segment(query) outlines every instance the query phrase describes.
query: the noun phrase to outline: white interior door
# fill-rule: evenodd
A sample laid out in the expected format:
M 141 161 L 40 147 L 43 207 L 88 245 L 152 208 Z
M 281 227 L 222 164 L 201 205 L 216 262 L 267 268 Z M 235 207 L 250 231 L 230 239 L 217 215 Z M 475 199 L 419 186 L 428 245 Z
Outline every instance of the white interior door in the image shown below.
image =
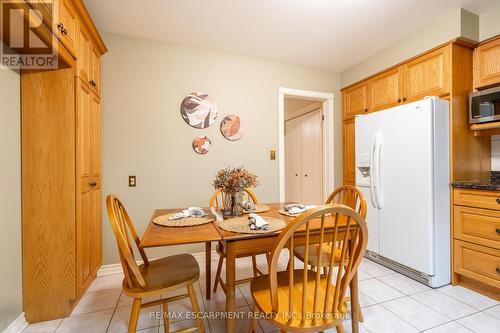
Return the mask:
M 302 195 L 302 202 L 308 204 L 322 204 L 322 128 L 321 109 L 318 110 L 308 113 L 300 117 L 302 120 L 301 129 L 302 127 L 302 172 L 303 176 Z
M 289 202 L 293 202 L 321 204 L 323 200 L 322 195 L 322 123 L 322 118 L 321 109 L 319 109 L 289 120 L 285 122 L 285 200 Z
M 432 157 L 432 109 L 413 103 L 406 106 L 387 110 L 379 113 L 379 126 L 381 137 L 380 164 L 380 188 L 381 206 L 379 218 L 380 224 L 380 254 L 386 257 L 416 270 L 432 275 L 434 274 L 433 206 Z
M 290 120 L 285 123 L 285 200 L 288 202 L 301 202 L 302 198 L 302 183 L 301 162 L 302 158 L 301 141 L 302 132 L 301 127 L 301 119 L 299 117 Z

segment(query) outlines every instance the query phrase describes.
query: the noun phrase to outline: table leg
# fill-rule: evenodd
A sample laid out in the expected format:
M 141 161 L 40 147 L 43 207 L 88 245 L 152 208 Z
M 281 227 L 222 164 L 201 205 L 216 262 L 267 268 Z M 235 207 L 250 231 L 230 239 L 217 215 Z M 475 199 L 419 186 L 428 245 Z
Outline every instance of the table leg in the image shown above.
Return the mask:
M 228 315 L 226 322 L 227 322 L 227 333 L 235 333 L 235 321 L 234 317 L 235 307 L 235 261 L 236 261 L 234 249 L 232 242 L 226 242 L 225 250 L 226 252 L 226 311 Z
M 359 302 L 358 279 L 358 275 L 357 270 L 350 284 L 350 292 L 351 310 L 351 314 L 352 332 L 354 333 L 358 333 L 359 331 Z
M 209 241 L 205 243 L 205 251 L 206 265 L 205 269 L 206 281 L 206 299 L 210 301 L 211 293 L 211 241 L 210 243 Z

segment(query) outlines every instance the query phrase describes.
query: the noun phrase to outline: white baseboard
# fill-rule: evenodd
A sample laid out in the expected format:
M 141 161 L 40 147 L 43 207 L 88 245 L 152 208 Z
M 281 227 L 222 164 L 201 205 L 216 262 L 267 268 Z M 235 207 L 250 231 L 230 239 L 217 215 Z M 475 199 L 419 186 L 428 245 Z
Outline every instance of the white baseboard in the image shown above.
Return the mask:
M 102 276 L 114 274 L 123 273 L 123 269 L 122 268 L 121 263 L 118 263 L 114 264 L 102 265 L 99 269 L 97 273 L 97 276 Z M 205 252 L 198 252 L 196 253 L 192 253 L 192 254 L 198 262 L 204 262 L 205 258 Z M 213 258 L 214 258 L 218 255 L 216 251 L 212 251 L 211 256 Z M 144 261 L 140 260 L 136 262 L 141 265 Z M 155 259 L 151 259 L 149 260 L 153 260 Z
M 28 325 L 28 323 L 25 318 L 25 313 L 23 312 L 12 322 L 4 329 L 2 333 L 21 333 Z

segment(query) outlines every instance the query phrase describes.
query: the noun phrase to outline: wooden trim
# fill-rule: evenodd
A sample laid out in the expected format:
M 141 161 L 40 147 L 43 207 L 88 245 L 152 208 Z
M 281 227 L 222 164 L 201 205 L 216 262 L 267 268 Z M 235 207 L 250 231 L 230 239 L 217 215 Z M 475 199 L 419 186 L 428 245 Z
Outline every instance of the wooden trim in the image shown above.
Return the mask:
M 473 49 L 476 45 L 471 41 L 463 37 L 459 37 L 451 40 L 445 43 L 441 44 L 426 51 L 416 55 L 401 62 L 379 71 L 373 74 L 341 88 L 342 93 L 345 90 L 377 76 L 387 71 L 394 69 L 407 63 L 418 58 L 426 55 L 432 52 L 444 47 L 450 44 L 455 44 L 459 45 Z
M 77 12 L 81 19 L 81 23 L 87 28 L 95 44 L 101 55 L 107 52 L 108 50 L 97 29 L 91 17 L 90 16 L 86 7 L 82 0 L 71 0 Z
M 478 47 L 489 43 L 494 41 L 498 39 L 500 39 L 500 34 L 499 34 L 495 36 L 494 36 L 482 41 L 476 45 L 474 46 L 477 47 Z

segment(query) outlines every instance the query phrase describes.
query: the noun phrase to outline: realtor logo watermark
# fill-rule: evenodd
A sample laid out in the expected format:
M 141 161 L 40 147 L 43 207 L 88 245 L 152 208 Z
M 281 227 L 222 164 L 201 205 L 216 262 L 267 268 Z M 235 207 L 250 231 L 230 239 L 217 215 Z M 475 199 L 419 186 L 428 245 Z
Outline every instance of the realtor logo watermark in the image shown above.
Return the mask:
M 38 8 L 45 8 L 42 10 L 33 8 L 28 5 L 22 0 L 0 0 L 0 32 L 3 43 L 0 43 L 0 68 L 23 69 L 58 69 L 58 62 L 57 43 L 55 38 L 45 26 L 54 26 L 53 17 L 52 13 L 54 8 L 53 0 L 42 0 L 36 1 Z M 44 29 L 47 33 L 41 34 Z

